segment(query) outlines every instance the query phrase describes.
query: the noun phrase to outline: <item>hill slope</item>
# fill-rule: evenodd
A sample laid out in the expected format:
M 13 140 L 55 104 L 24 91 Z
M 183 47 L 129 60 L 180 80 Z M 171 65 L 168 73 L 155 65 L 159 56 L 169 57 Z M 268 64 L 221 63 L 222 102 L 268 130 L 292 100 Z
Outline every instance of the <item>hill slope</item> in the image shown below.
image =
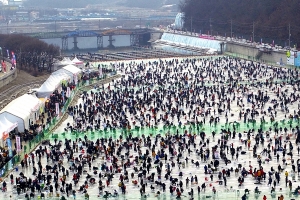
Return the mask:
M 225 35 L 230 36 L 231 32 L 231 23 L 232 25 L 232 31 L 234 36 L 242 37 L 248 39 L 252 38 L 253 26 L 253 21 L 254 23 L 255 40 L 259 42 L 262 37 L 264 41 L 269 42 L 273 40 L 281 45 L 288 44 L 289 30 L 289 25 L 290 23 L 291 37 L 291 43 L 293 44 L 300 43 L 300 11 L 299 13 L 300 5 L 300 1 L 290 0 L 225 0 L 183 0 L 180 6 L 180 10 L 185 13 L 185 27 L 187 30 L 191 30 L 191 28 L 197 32 L 208 33 L 211 29 L 213 34 Z

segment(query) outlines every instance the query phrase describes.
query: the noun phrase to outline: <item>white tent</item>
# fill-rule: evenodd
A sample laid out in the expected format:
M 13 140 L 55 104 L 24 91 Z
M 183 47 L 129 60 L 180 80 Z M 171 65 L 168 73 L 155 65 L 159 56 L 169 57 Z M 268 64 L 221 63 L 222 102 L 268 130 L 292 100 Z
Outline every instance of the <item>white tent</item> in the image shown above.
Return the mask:
M 0 138 L 1 136 L 0 140 L 0 144 L 3 148 L 4 143 L 3 145 L 4 137 L 3 139 L 4 134 L 6 134 L 5 126 L 4 122 L 3 124 L 1 120 L 0 122 Z
M 58 76 L 53 76 L 51 75 L 41 86 L 37 91 L 37 96 L 40 97 L 44 97 L 48 95 L 48 96 L 54 91 L 55 91 L 56 88 L 58 88 L 61 80 L 56 78 Z
M 56 74 L 52 74 L 41 86 L 37 91 L 37 95 L 39 98 L 48 97 L 52 94 L 55 90 L 60 88 L 61 84 L 62 81 L 67 80 L 67 81 L 71 80 L 70 76 L 68 74 L 64 73 L 58 73 Z
M 6 123 L 8 123 L 7 121 L 13 122 L 18 124 L 18 130 L 23 133 L 24 129 L 28 129 L 31 122 L 35 122 L 38 118 L 39 113 L 40 101 L 37 97 L 28 94 L 24 94 L 24 95 L 14 100 L 5 107 L 0 111 L 0 117 L 4 117 L 7 119 Z
M 81 69 L 73 65 L 68 65 L 62 68 L 70 72 L 74 75 L 77 75 L 81 73 L 83 71 Z
M 67 72 L 72 74 L 72 78 L 71 80 L 72 82 L 75 78 L 76 77 L 78 78 L 75 80 L 79 80 L 81 76 L 82 72 L 83 71 L 79 68 L 73 65 L 68 65 L 64 67 L 61 69 L 67 71 Z
M 45 81 L 37 91 L 37 95 L 38 97 L 49 96 L 57 87 L 57 83 L 55 82 L 46 81 L 46 83 Z
M 55 61 L 53 65 L 53 69 L 54 71 L 62 67 L 62 66 L 71 65 L 74 63 L 69 59 L 71 58 L 65 57 L 64 57 L 62 61 L 58 60 Z
M 2 117 L 0 114 L 0 140 L 2 139 L 3 141 L 3 138 L 4 134 L 8 134 L 10 132 L 18 126 L 18 123 L 14 123 L 8 120 L 6 119 L 8 118 L 4 118 L 6 117 L 2 115 Z
M 64 57 L 62 61 L 61 60 L 60 65 L 72 65 L 73 63 L 70 59 L 69 57 Z
M 82 72 L 82 70 L 74 65 L 68 65 L 66 66 L 65 66 L 59 70 L 56 70 L 58 71 L 51 73 L 54 74 L 66 74 L 70 76 L 72 82 L 74 78 L 74 76 L 80 77 L 80 75 Z
M 10 121 L 6 118 L 4 117 L 0 117 L 0 121 L 1 120 L 3 119 L 4 125 L 5 123 L 6 132 L 10 132 L 18 126 L 18 124 L 16 122 L 14 123 Z
M 73 73 L 69 72 L 70 71 L 65 70 L 62 68 L 52 73 L 52 75 L 55 75 L 66 76 L 64 75 L 68 76 L 71 81 L 73 80 Z
M 74 63 L 72 64 L 78 67 L 81 68 L 85 67 L 84 66 L 84 62 L 79 60 L 76 56 L 72 61 Z

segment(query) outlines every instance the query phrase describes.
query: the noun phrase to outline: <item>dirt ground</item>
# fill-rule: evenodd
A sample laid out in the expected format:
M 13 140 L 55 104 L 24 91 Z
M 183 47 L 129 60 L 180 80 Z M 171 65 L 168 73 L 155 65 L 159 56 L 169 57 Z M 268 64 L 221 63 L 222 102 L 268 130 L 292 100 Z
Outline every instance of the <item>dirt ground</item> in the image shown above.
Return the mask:
M 52 74 L 47 74 L 40 76 L 36 76 L 38 77 L 33 76 L 27 72 L 23 70 L 19 69 L 18 70 L 18 74 L 16 79 L 8 84 L 0 88 L 0 93 L 6 90 L 15 86 L 36 81 L 43 79 L 45 79 L 45 80 Z

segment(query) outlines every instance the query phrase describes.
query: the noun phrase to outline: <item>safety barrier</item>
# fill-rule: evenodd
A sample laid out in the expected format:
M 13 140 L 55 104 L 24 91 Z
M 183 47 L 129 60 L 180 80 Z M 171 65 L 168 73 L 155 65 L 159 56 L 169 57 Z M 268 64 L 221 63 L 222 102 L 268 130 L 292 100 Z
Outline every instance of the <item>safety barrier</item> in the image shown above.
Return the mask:
M 171 125 L 173 126 L 158 126 L 142 127 L 134 126 L 136 127 L 122 128 L 117 127 L 115 128 L 105 128 L 100 130 L 84 131 L 85 132 L 74 130 L 71 132 L 65 132 L 57 134 L 53 134 L 52 138 L 64 139 L 62 138 L 74 139 L 87 135 L 88 138 L 92 140 L 96 138 L 110 138 L 117 139 L 121 135 L 126 136 L 130 134 L 134 137 L 140 137 L 141 135 L 150 136 L 155 136 L 159 134 L 163 136 L 169 134 L 182 134 L 186 133 L 193 134 L 199 134 L 203 131 L 206 135 L 210 135 L 214 132 L 217 134 L 219 134 L 224 130 L 233 132 L 234 130 L 238 133 L 243 133 L 252 130 L 258 131 L 258 129 L 262 129 L 264 131 L 274 130 L 275 126 L 279 129 L 281 128 L 283 133 L 286 128 L 288 135 L 291 129 L 296 127 L 300 125 L 300 121 L 299 118 L 292 118 L 294 119 L 276 121 L 270 122 L 257 122 L 255 121 L 243 123 L 242 122 L 218 123 L 211 123 L 207 122 L 204 124 L 187 124 L 179 126 Z M 235 136 L 238 137 L 238 135 Z

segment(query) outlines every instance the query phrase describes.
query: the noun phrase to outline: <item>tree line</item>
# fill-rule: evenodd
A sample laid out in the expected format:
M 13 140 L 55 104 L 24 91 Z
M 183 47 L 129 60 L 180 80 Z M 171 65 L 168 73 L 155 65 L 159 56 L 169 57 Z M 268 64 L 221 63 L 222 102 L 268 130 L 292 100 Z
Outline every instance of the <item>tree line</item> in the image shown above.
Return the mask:
M 0 46 L 2 50 L 1 52 L 4 57 L 12 57 L 11 53 L 14 52 L 16 59 L 17 65 L 22 68 L 26 68 L 31 69 L 42 71 L 42 70 L 46 69 L 51 72 L 51 68 L 53 64 L 53 58 L 59 55 L 60 51 L 59 47 L 51 44 L 47 44 L 47 43 L 35 38 L 18 34 L 0 34 Z M 6 55 L 8 51 L 9 55 Z

